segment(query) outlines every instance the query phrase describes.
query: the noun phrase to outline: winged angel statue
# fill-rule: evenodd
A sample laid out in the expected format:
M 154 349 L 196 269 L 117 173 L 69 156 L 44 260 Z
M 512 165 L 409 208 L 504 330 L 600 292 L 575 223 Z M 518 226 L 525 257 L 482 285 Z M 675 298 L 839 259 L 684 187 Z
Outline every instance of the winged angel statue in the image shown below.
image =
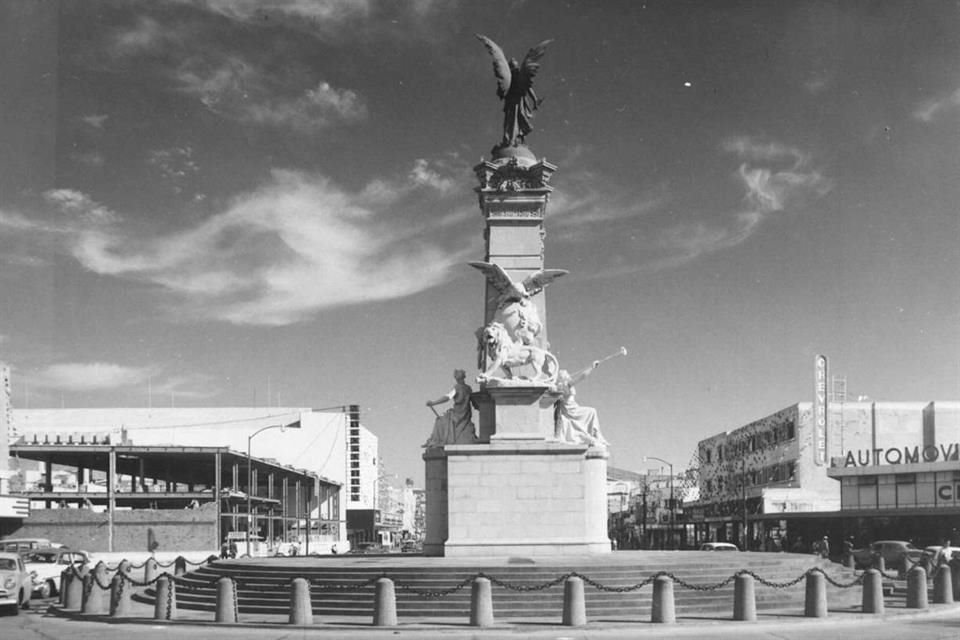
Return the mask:
M 486 36 L 475 34 L 493 58 L 493 70 L 498 83 L 497 94 L 504 103 L 504 129 L 501 147 L 522 145 L 524 139 L 533 129 L 531 121 L 534 112 L 542 102 L 533 91 L 533 80 L 540 67 L 539 61 L 543 57 L 546 47 L 553 40 L 546 40 L 530 49 L 520 64 L 513 58 L 508 60 L 499 46 Z

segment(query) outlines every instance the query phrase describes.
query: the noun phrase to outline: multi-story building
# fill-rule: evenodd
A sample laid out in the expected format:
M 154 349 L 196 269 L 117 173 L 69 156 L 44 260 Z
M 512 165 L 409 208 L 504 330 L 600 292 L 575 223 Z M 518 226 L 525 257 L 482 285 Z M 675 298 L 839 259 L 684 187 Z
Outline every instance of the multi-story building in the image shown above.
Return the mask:
M 83 444 L 108 443 L 148 448 L 195 447 L 221 447 L 241 456 L 248 453 L 268 466 L 273 461 L 281 467 L 306 470 L 319 477 L 323 495 L 315 496 L 312 524 L 322 538 L 347 547 L 347 510 L 354 506 L 376 508 L 376 486 L 377 438 L 360 424 L 357 406 L 336 411 L 314 411 L 310 408 L 292 407 L 142 408 L 72 409 L 13 409 L 9 415 L 18 428 L 16 446 L 28 452 L 30 446 L 76 444 L 78 455 L 83 449 Z M 296 424 L 299 428 L 271 431 L 254 438 L 261 430 L 288 423 Z M 84 479 L 77 478 L 76 482 L 91 490 L 97 488 L 91 473 Z M 245 486 L 245 477 L 236 477 L 231 486 Z M 43 476 L 50 478 L 53 470 L 47 468 Z M 349 492 L 341 496 L 343 487 Z
M 608 535 L 619 549 L 664 549 L 684 546 L 684 532 L 678 506 L 682 503 L 684 493 L 678 478 L 673 478 L 667 473 L 640 473 L 608 467 L 607 479 Z
M 904 508 L 929 509 L 935 505 L 928 499 L 942 486 L 947 486 L 959 471 L 960 437 L 960 402 L 830 402 L 823 398 L 815 402 L 801 402 L 733 430 L 698 442 L 699 500 L 684 506 L 686 521 L 690 523 L 695 543 L 711 540 L 736 542 L 751 549 L 781 549 L 808 550 L 811 542 L 827 535 L 838 549 L 842 540 L 853 536 L 858 544 L 867 538 L 908 536 L 906 528 L 889 524 L 890 509 Z M 960 514 L 960 505 L 944 500 L 939 511 L 940 516 Z M 888 520 L 867 522 L 863 516 L 887 509 Z M 934 534 L 916 529 L 917 540 Z

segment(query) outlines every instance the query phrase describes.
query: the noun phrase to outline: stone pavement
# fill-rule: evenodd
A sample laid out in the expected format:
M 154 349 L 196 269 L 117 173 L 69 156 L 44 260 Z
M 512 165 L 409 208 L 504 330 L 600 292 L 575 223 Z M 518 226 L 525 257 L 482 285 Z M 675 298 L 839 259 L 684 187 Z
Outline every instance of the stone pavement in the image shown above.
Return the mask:
M 75 611 L 64 611 L 55 605 L 49 610 L 51 615 L 90 625 L 147 625 L 152 629 L 206 630 L 210 637 L 221 636 L 235 638 L 333 637 L 340 638 L 415 638 L 425 640 L 433 638 L 548 638 L 552 639 L 694 637 L 727 638 L 797 638 L 815 635 L 821 638 L 864 638 L 868 629 L 880 628 L 894 621 L 925 620 L 960 620 L 960 604 L 931 604 L 927 610 L 907 609 L 903 597 L 885 597 L 885 612 L 881 614 L 863 614 L 859 607 L 831 608 L 826 618 L 806 618 L 802 611 L 788 610 L 758 612 L 756 621 L 735 621 L 717 614 L 679 617 L 675 624 L 656 624 L 639 617 L 621 616 L 592 620 L 580 627 L 563 626 L 560 620 L 536 618 L 495 622 L 493 626 L 482 628 L 470 627 L 467 620 L 458 618 L 400 619 L 398 625 L 390 627 L 373 627 L 372 617 L 346 616 L 315 616 L 312 626 L 290 626 L 286 616 L 272 615 L 240 614 L 238 623 L 214 623 L 214 613 L 206 611 L 178 610 L 174 620 L 154 620 L 154 606 L 132 602 L 129 617 L 115 618 L 103 615 L 85 615 Z M 941 637 L 960 637 L 959 633 Z

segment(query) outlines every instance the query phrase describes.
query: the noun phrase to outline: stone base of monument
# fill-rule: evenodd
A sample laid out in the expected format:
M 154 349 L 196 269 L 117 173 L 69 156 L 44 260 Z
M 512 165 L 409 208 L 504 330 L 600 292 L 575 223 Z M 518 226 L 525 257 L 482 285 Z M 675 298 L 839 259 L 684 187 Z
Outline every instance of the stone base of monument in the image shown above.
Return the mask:
M 535 439 L 524 440 L 512 438 L 479 445 L 452 445 L 426 452 L 426 530 L 423 555 L 454 557 L 513 556 L 550 556 L 570 554 L 607 554 L 612 549 L 607 534 L 606 479 L 608 453 L 601 449 Z

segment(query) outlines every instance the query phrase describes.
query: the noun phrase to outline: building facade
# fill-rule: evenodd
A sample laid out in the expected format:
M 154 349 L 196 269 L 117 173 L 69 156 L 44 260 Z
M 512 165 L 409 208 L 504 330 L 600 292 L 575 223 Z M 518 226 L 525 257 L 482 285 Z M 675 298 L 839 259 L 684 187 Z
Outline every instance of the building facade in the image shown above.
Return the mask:
M 960 402 L 831 402 L 801 402 L 736 429 L 698 442 L 699 500 L 684 506 L 685 519 L 696 543 L 707 541 L 730 541 L 752 550 L 808 550 L 812 541 L 828 535 L 835 549 L 852 535 L 858 544 L 884 537 L 902 538 L 907 533 L 900 524 L 871 518 L 889 517 L 904 508 L 927 509 L 940 506 L 944 515 L 955 506 L 934 500 L 938 490 L 952 498 L 955 490 L 946 488 L 960 472 Z M 918 529 L 916 538 L 924 538 L 928 534 Z

